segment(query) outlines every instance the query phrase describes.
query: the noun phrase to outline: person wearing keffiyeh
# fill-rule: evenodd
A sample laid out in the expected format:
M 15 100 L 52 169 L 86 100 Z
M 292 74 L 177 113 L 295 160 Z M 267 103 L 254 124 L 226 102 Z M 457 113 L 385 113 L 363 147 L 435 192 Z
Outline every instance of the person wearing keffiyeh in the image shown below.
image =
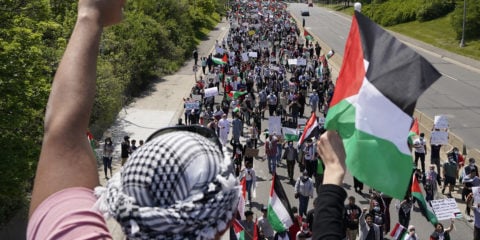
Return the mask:
M 186 131 L 178 131 L 161 134 L 145 143 L 132 154 L 120 172 L 114 175 L 104 188 L 100 186 L 96 160 L 89 144 L 85 137 L 85 131 L 88 127 L 95 96 L 97 57 L 103 28 L 121 22 L 122 12 L 126 0 L 79 0 L 77 20 L 68 44 L 53 81 L 46 111 L 45 122 L 45 131 L 32 194 L 27 233 L 27 239 L 112 239 L 103 216 L 113 216 L 121 225 L 128 239 L 216 239 L 227 229 L 236 209 L 240 191 L 237 181 L 232 172 L 230 160 L 225 154 L 225 149 L 199 134 Z

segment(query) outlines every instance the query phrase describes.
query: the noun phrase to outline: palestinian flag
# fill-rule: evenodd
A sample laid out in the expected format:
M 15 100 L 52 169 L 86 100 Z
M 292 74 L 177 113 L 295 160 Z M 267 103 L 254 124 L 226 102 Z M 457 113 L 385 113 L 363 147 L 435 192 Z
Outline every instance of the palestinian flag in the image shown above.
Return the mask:
M 415 117 L 411 128 L 408 137 L 408 143 L 411 145 L 413 145 L 413 138 L 418 135 L 419 135 L 419 130 L 418 119 Z
M 296 129 L 292 128 L 284 127 L 282 127 L 282 130 L 285 141 L 290 141 L 297 142 L 299 139 L 298 133 Z
M 221 58 L 212 57 L 212 59 L 213 63 L 219 65 L 224 65 L 228 63 Z
M 313 39 L 313 37 L 305 28 L 304 31 L 304 35 L 305 39 L 309 40 L 310 41 L 314 40 Z
M 386 194 L 402 200 L 409 185 L 412 168 L 412 156 L 407 144 L 407 140 L 417 99 L 428 87 L 440 77 L 438 71 L 421 56 L 396 39 L 380 27 L 359 12 L 355 11 L 348 39 L 346 45 L 342 68 L 339 74 L 335 91 L 329 109 L 326 120 L 326 129 L 338 131 L 343 140 L 346 152 L 346 164 L 353 176 L 368 185 Z
M 439 222 L 435 214 L 430 210 L 428 205 L 422 193 L 422 191 L 415 175 L 413 173 L 412 180 L 411 191 L 412 197 L 416 199 L 417 201 L 422 214 L 426 219 L 434 225 Z
M 231 91 L 227 94 L 230 99 L 237 99 L 242 96 L 246 95 L 249 93 L 246 91 Z
M 332 57 L 334 57 L 332 56 L 336 53 L 335 52 L 333 49 L 329 51 L 326 56 L 326 59 L 330 59 Z
M 236 219 L 233 219 L 232 224 L 233 229 L 236 237 L 236 239 L 241 240 L 245 239 L 245 230 L 241 223 Z
M 277 178 L 276 174 L 273 174 L 272 184 L 270 192 L 267 213 L 267 218 L 270 223 L 272 227 L 276 232 L 280 232 L 287 231 L 289 227 L 293 224 L 293 216 L 291 212 L 291 208 L 286 194 L 283 188 L 279 178 Z
M 319 124 L 315 113 L 312 113 L 311 117 L 310 118 L 307 122 L 305 126 L 302 134 L 298 142 L 298 146 L 300 146 L 305 141 L 319 134 Z
M 226 53 L 225 52 L 222 58 L 222 61 L 226 63 L 228 63 L 228 57 Z
M 407 232 L 407 229 L 402 225 L 398 223 L 397 222 L 390 234 L 391 237 L 396 240 L 403 240 Z
M 247 178 L 243 177 L 242 178 L 240 181 L 241 191 L 241 195 L 239 196 L 240 200 L 239 198 L 237 209 L 241 219 L 243 220 L 246 219 L 245 215 L 246 197 L 246 179 Z

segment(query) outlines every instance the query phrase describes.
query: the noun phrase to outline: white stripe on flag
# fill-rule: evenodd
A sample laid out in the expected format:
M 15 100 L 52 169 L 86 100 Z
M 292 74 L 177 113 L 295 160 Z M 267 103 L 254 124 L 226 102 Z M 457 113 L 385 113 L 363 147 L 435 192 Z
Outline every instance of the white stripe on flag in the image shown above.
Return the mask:
M 284 224 L 285 228 L 287 228 L 293 225 L 292 219 L 290 218 L 290 214 L 276 194 L 276 193 L 274 190 L 271 197 L 271 201 L 270 203 L 279 220 Z
M 406 143 L 406 141 L 411 126 L 412 118 L 404 112 L 388 99 L 365 78 L 358 94 L 349 98 L 348 101 L 355 105 L 356 111 L 355 127 L 359 130 L 386 140 L 392 142 L 399 150 L 401 152 L 407 155 L 411 154 Z

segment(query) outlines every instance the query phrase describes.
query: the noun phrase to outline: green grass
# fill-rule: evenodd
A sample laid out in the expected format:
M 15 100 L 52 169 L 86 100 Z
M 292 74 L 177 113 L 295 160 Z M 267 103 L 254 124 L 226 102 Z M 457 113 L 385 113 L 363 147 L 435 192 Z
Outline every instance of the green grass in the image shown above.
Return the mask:
M 459 41 L 455 37 L 455 33 L 450 23 L 450 18 L 448 14 L 447 16 L 423 23 L 417 21 L 413 22 L 396 25 L 388 28 L 388 29 L 402 34 L 411 37 L 440 48 L 478 60 L 480 60 L 480 40 L 476 40 L 466 41 L 464 49 L 459 47 Z
M 465 40 L 465 48 L 460 48 L 459 45 L 460 41 L 455 38 L 456 35 L 450 23 L 450 15 L 427 22 L 420 22 L 416 21 L 412 22 L 395 25 L 387 28 L 388 29 L 424 42 L 436 47 L 478 60 L 480 60 L 480 39 L 474 40 Z M 332 4 L 327 5 L 323 4 L 320 6 L 329 8 L 333 10 L 341 12 L 348 15 L 353 15 L 353 6 L 346 8 L 342 5 Z

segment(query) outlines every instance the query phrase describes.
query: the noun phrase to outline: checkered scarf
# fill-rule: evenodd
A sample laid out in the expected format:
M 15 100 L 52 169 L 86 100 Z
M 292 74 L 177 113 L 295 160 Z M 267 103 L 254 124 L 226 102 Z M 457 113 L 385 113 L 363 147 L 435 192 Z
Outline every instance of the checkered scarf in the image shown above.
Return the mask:
M 122 170 L 111 178 L 105 187 L 97 187 L 94 192 L 98 198 L 95 207 L 109 217 L 114 217 L 121 225 L 125 233 L 129 239 L 213 239 L 216 233 L 226 228 L 236 209 L 240 191 L 237 180 L 232 173 L 230 158 L 224 156 L 219 147 L 209 140 L 198 134 L 184 131 L 178 131 L 161 135 L 150 141 L 133 153 Z

